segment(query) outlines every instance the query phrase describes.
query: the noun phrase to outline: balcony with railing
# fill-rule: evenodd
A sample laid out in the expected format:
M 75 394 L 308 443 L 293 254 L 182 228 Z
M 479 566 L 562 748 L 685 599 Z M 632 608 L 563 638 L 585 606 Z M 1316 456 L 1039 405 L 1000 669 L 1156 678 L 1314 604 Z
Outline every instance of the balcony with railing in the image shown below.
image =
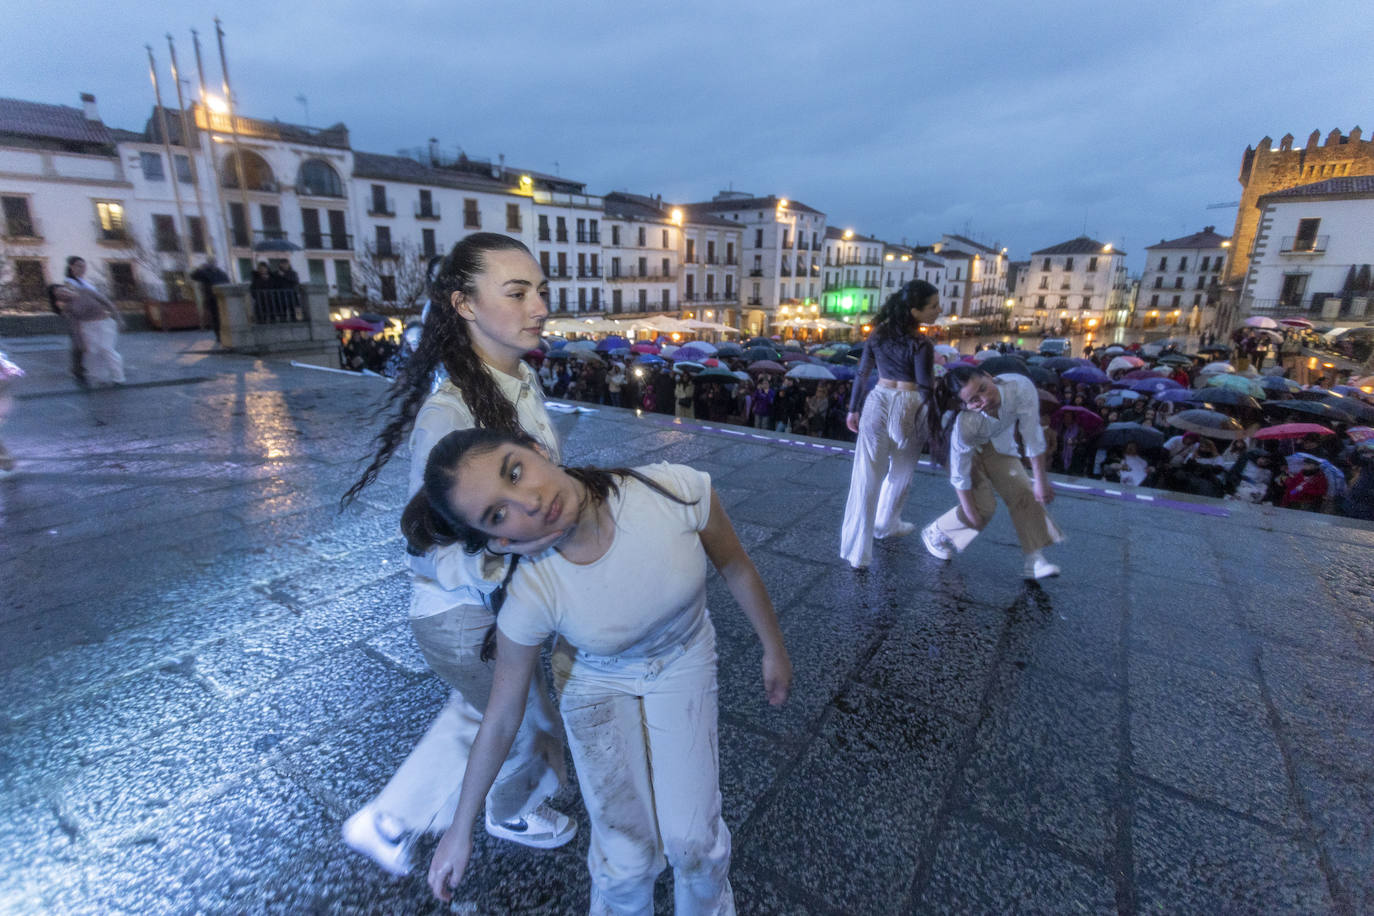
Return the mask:
M 749 276 L 754 277 L 761 277 L 765 274 L 761 268 L 754 268 L 749 271 Z
M 621 273 L 612 273 L 608 278 L 611 282 L 644 281 L 657 282 L 674 280 L 676 276 L 676 271 L 647 270 L 642 273 L 632 269 L 626 271 L 622 269 Z
M 1325 253 L 1329 239 L 1327 235 L 1311 236 L 1284 237 L 1281 242 L 1279 253 L 1289 255 L 1320 255 Z
M 578 268 L 577 275 L 579 279 L 593 279 L 602 277 L 602 271 L 600 267 L 592 267 Z
M 440 220 L 441 214 L 440 208 L 437 202 L 432 202 L 427 206 L 420 202 L 416 202 L 414 214 L 416 219 L 427 220 Z
M 5 241 L 21 243 L 44 241 L 38 222 L 30 215 L 25 215 L 6 216 L 3 224 Z
M 132 241 L 127 228 L 123 225 L 102 226 L 98 221 L 95 225 L 96 240 L 104 245 L 120 247 L 131 245 Z
M 747 300 L 747 304 L 751 306 L 761 306 L 763 302 L 761 297 L 751 297 Z
M 303 247 L 307 250 L 332 250 L 336 251 L 352 249 L 353 239 L 352 235 L 343 233 L 321 232 L 312 232 L 308 231 L 303 234 Z
M 379 217 L 396 217 L 394 199 L 390 197 L 379 197 L 373 196 L 370 200 L 368 211 L 368 216 Z

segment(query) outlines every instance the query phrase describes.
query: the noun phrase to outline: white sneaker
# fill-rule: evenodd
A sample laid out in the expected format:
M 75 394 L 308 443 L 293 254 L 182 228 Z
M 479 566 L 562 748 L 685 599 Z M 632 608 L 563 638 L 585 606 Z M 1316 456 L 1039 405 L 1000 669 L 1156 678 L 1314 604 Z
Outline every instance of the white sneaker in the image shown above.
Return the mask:
M 539 806 L 519 818 L 499 824 L 491 820 L 489 814 L 485 819 L 487 832 L 492 836 L 535 848 L 546 849 L 559 847 L 570 841 L 576 834 L 577 824 L 574 820 L 550 807 L 547 802 L 542 802 Z
M 898 519 L 892 527 L 885 532 L 881 533 L 875 533 L 875 538 L 880 540 L 905 536 L 915 531 L 916 527 L 913 523 Z
M 1037 580 L 1060 575 L 1060 568 L 1042 557 L 1035 558 L 1027 558 L 1024 570 L 1024 578 Z
M 945 533 L 933 523 L 924 528 L 921 533 L 924 546 L 934 556 L 943 560 L 948 560 L 955 554 L 956 549 L 953 543 Z
M 344 842 L 351 848 L 372 860 L 390 874 L 400 876 L 408 874 L 411 868 L 408 846 L 403 842 L 404 828 L 394 818 L 376 811 L 367 806 L 344 821 L 341 832 Z

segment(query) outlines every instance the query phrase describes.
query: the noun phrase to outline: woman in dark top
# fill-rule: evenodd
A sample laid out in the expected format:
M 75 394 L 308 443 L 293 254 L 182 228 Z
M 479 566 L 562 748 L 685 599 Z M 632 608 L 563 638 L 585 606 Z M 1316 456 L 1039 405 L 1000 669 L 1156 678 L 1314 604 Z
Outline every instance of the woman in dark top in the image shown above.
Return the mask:
M 933 345 L 919 330 L 920 325 L 933 322 L 939 313 L 938 288 L 924 281 L 911 280 L 885 301 L 865 346 L 852 391 L 846 424 L 857 436 L 849 495 L 841 535 L 841 555 L 855 569 L 867 567 L 871 559 L 873 538 L 900 536 L 913 531 L 915 526 L 900 519 L 909 484 L 927 436 L 927 401 L 934 382 Z M 867 374 L 876 366 L 880 378 L 860 410 Z

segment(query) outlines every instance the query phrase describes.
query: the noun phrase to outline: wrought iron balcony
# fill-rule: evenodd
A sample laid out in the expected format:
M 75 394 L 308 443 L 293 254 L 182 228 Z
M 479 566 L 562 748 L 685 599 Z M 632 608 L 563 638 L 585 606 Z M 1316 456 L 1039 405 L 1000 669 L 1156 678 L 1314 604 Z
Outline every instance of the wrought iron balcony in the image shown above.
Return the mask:
M 1329 236 L 1322 235 L 1307 237 L 1283 237 L 1279 252 L 1283 254 L 1306 255 L 1317 255 L 1324 254 L 1327 248 Z

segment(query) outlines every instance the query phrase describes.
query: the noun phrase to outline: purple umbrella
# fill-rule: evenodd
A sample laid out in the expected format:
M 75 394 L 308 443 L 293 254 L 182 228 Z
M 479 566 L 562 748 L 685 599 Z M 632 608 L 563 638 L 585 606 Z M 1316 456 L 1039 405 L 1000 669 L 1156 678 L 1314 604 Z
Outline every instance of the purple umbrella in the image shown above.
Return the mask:
M 1202 401 L 1206 400 L 1203 393 L 1178 386 L 1174 388 L 1165 390 L 1154 395 L 1155 400 L 1161 402 L 1179 402 Z
M 835 364 L 829 366 L 832 375 L 838 380 L 851 380 L 856 376 L 856 371 L 852 366 Z
M 1182 389 L 1181 385 L 1173 380 L 1157 376 L 1153 378 L 1143 378 L 1134 380 L 1127 386 L 1132 390 L 1156 396 L 1163 392 Z
M 1106 384 L 1111 382 L 1110 377 L 1104 372 L 1094 367 L 1088 366 L 1080 366 L 1061 373 L 1061 379 L 1086 384 Z

